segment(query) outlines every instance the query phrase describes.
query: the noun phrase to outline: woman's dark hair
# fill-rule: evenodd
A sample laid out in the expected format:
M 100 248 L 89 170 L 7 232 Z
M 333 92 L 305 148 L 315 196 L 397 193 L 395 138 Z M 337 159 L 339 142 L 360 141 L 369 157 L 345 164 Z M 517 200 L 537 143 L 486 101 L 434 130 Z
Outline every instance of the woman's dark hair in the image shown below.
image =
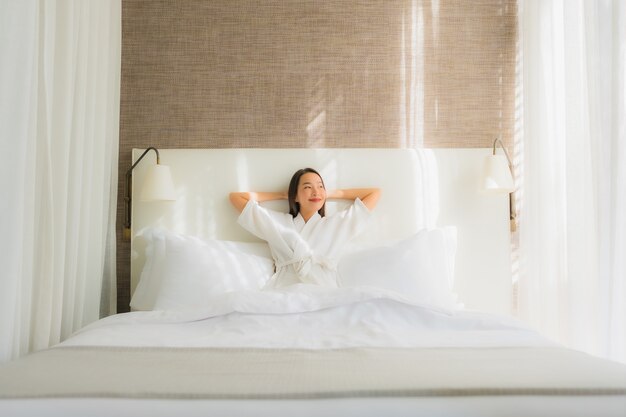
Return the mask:
M 295 201 L 297 196 L 299 181 L 303 174 L 309 173 L 313 173 L 319 176 L 322 181 L 322 184 L 324 184 L 321 175 L 315 170 L 311 168 L 304 168 L 295 172 L 291 179 L 289 186 L 288 193 L 289 213 L 295 218 L 300 211 L 300 204 Z M 325 203 L 318 212 L 320 216 L 325 217 Z

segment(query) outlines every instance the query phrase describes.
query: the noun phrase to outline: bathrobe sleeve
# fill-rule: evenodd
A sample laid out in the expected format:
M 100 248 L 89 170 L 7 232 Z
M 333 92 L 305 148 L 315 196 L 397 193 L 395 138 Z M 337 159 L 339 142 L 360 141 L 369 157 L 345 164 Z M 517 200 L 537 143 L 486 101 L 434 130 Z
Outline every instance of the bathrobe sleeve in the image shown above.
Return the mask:
M 361 200 L 357 198 L 351 206 L 346 209 L 336 213 L 329 218 L 330 228 L 333 232 L 335 239 L 341 242 L 345 242 L 351 239 L 360 233 L 366 228 L 371 215 L 370 211 Z
M 293 232 L 293 220 L 290 214 L 267 209 L 261 206 L 255 200 L 249 200 L 238 219 L 238 223 L 252 234 L 263 240 L 267 241 L 275 257 L 279 259 L 287 258 L 293 255 L 293 251 L 287 241 L 289 237 L 286 232 Z

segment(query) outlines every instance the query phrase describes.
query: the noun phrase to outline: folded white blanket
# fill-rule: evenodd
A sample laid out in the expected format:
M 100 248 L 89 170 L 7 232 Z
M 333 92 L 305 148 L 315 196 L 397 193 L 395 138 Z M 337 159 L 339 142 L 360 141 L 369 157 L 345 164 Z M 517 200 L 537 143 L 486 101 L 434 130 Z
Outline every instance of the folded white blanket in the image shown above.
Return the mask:
M 613 395 L 626 397 L 626 366 L 613 363 L 563 348 L 399 349 L 368 348 L 321 350 L 271 349 L 231 349 L 66 347 L 46 350 L 0 366 L 0 398 L 54 398 L 81 397 L 207 399 L 287 399 L 320 398 L 508 395 Z

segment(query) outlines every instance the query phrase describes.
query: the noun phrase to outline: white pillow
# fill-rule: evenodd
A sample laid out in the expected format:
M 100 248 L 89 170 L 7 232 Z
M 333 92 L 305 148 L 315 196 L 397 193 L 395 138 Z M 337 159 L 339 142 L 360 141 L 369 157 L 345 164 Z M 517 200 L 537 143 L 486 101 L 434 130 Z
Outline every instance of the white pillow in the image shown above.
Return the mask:
M 206 305 L 208 297 L 232 291 L 243 290 L 257 290 L 264 286 L 274 273 L 274 263 L 267 243 L 258 243 L 212 240 L 204 240 L 197 237 L 179 234 L 159 229 L 154 229 L 143 234 L 148 241 L 146 252 L 146 261 L 136 290 L 130 305 L 136 310 L 192 309 Z
M 344 256 L 338 263 L 339 286 L 344 287 L 369 286 L 394 291 L 413 301 L 437 307 L 452 309 L 457 307 L 456 296 L 452 291 L 454 276 L 454 263 L 456 248 L 456 228 L 451 226 L 440 228 L 422 230 L 409 238 L 390 245 L 358 251 Z
M 135 239 L 140 240 L 140 244 L 145 244 L 145 262 L 136 288 L 132 295 L 130 305 L 133 310 L 149 311 L 153 309 L 161 284 L 162 276 L 160 273 L 162 269 L 160 265 L 166 250 L 164 237 L 161 231 L 157 229 L 146 229 L 137 235 Z

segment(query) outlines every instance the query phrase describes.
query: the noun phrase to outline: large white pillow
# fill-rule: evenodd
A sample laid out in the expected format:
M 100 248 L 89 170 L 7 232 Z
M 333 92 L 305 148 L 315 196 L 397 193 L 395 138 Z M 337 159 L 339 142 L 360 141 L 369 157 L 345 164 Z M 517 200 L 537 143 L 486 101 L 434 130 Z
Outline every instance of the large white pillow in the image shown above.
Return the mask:
M 457 307 L 456 296 L 452 290 L 456 247 L 456 228 L 451 226 L 441 228 L 424 229 L 407 239 L 389 245 L 357 251 L 343 256 L 338 263 L 339 286 L 344 287 L 369 286 L 397 292 L 410 300 L 432 306 L 453 309 Z
M 146 259 L 137 288 L 131 301 L 131 307 L 136 310 L 169 309 L 185 310 L 205 306 L 209 297 L 227 292 L 241 290 L 257 290 L 264 286 L 274 273 L 274 265 L 267 243 L 258 243 L 212 240 L 205 240 L 197 237 L 174 233 L 161 229 L 154 229 L 143 233 L 148 242 L 146 250 Z
M 165 253 L 165 239 L 161 231 L 157 229 L 145 229 L 134 238 L 143 240 L 145 244 L 145 262 L 136 288 L 132 295 L 130 305 L 133 310 L 140 310 L 147 311 L 153 309 L 160 289 L 162 277 L 160 273 L 162 269 L 160 263 Z

